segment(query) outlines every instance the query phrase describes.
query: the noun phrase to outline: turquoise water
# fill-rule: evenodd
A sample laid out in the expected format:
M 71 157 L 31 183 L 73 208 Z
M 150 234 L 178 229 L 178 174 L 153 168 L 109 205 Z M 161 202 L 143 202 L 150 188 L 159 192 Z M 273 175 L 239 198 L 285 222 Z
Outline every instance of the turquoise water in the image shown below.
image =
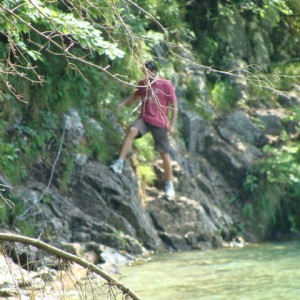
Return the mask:
M 217 250 L 199 251 L 157 255 L 152 256 L 150 261 L 136 265 L 123 268 L 121 281 L 132 289 L 144 300 L 206 300 L 210 299 L 243 300 L 264 300 L 268 299 L 289 300 L 300 299 L 300 241 L 279 243 L 268 243 L 256 245 L 250 245 L 243 248 L 230 248 Z

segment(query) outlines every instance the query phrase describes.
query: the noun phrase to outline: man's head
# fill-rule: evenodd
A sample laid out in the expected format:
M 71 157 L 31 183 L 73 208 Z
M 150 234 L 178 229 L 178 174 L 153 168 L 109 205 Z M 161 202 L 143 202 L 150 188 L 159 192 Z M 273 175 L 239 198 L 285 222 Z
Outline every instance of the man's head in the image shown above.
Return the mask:
M 145 68 L 151 72 L 156 72 L 158 71 L 157 64 L 156 66 L 155 62 L 151 61 L 147 61 L 146 63 L 145 61 Z

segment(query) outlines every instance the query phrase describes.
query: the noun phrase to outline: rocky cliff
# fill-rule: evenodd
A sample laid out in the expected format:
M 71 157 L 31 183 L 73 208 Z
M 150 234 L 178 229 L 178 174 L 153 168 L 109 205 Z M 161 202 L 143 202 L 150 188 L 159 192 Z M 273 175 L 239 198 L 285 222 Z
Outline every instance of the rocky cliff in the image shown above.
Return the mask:
M 265 111 L 260 115 L 256 113 L 266 125 L 264 131 L 252 122 L 252 114 L 237 110 L 211 124 L 207 122 L 196 114 L 180 106 L 179 126 L 183 139 L 177 137 L 172 141 L 174 148 L 172 155 L 177 195 L 174 201 L 164 199 L 161 189 L 161 160 L 154 161 L 157 179 L 153 186 L 146 188 L 142 195 L 133 169 L 128 159 L 123 175 L 117 175 L 111 172 L 107 166 L 95 161 L 88 160 L 83 154 L 72 152 L 72 145 L 82 142 L 85 137 L 85 130 L 78 113 L 74 109 L 65 115 L 62 122 L 62 132 L 64 132 L 62 147 L 73 156 L 75 167 L 73 171 L 67 193 L 63 194 L 58 191 L 57 184 L 63 166 L 56 155 L 57 163 L 51 170 L 41 163 L 37 162 L 26 182 L 20 186 L 13 187 L 11 193 L 24 205 L 25 211 L 19 218 L 24 221 L 35 225 L 35 231 L 42 239 L 57 243 L 74 242 L 85 243 L 94 242 L 136 254 L 142 254 L 146 249 L 154 251 L 200 249 L 211 247 L 220 247 L 242 237 L 247 240 L 255 238 L 250 231 L 245 230 L 247 222 L 243 217 L 237 204 L 242 202 L 243 193 L 242 186 L 248 169 L 252 162 L 262 155 L 261 147 L 270 141 L 270 137 L 278 135 L 282 126 L 280 117 L 272 111 Z M 49 181 L 51 173 L 54 177 Z M 95 126 L 102 127 L 95 122 Z

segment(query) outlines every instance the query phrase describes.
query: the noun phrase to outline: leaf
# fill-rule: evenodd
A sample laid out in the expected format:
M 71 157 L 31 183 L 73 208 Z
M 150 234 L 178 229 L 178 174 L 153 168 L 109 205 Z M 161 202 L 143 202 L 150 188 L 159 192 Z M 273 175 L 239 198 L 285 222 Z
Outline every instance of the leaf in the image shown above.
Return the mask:
M 27 53 L 32 59 L 36 61 L 38 60 L 42 60 L 42 56 L 40 52 L 32 50 L 28 50 L 30 51 L 27 51 Z

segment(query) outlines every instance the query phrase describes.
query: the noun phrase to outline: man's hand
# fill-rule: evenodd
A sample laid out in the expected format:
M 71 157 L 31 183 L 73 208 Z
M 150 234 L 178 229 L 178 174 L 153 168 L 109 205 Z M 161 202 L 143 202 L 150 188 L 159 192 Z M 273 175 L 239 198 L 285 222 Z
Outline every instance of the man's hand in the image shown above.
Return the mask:
M 175 133 L 175 128 L 174 127 L 170 125 L 168 128 L 168 135 L 169 135 L 173 136 Z

